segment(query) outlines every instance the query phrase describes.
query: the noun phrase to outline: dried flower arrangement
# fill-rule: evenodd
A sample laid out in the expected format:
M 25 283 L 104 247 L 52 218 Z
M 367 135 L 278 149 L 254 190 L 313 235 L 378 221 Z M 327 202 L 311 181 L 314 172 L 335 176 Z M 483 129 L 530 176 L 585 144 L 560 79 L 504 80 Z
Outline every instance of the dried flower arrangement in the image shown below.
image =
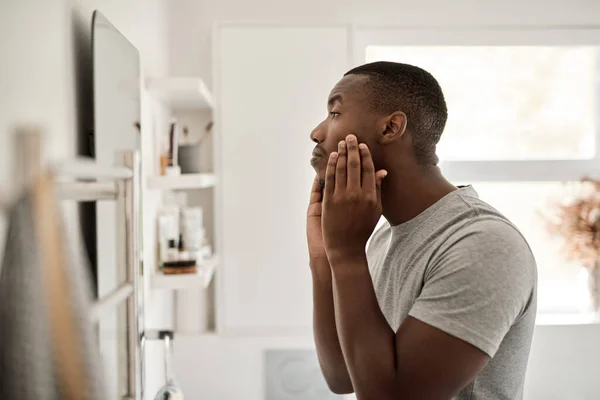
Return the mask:
M 577 192 L 574 197 L 565 201 L 554 203 L 552 208 L 553 214 L 548 219 L 548 227 L 551 232 L 560 236 L 565 239 L 565 245 L 566 255 L 568 259 L 580 262 L 590 272 L 590 289 L 595 310 L 600 310 L 600 181 L 585 178 L 577 185 Z

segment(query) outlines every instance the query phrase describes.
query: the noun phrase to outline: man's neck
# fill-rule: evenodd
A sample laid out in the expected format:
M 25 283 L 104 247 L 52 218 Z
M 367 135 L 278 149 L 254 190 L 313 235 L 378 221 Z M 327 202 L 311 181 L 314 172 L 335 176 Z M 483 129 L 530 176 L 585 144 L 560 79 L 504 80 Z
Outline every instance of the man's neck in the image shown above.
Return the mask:
M 392 173 L 384 179 L 382 186 L 383 215 L 392 226 L 398 225 L 412 219 L 428 208 L 449 193 L 457 189 L 444 178 L 437 166 L 429 167 L 417 167 Z

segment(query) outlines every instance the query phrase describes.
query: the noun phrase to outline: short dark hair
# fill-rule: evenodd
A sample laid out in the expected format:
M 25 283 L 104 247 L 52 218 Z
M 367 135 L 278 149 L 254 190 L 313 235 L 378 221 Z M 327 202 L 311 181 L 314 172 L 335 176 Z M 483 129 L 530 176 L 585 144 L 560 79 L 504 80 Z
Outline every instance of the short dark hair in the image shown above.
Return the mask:
M 445 126 L 448 115 L 445 99 L 439 83 L 430 73 L 416 66 L 392 62 L 376 62 L 357 67 L 349 71 L 344 75 L 364 75 L 370 78 L 367 84 L 372 90 L 372 103 L 374 111 L 385 112 L 403 111 L 407 116 L 408 128 L 413 134 L 414 150 L 418 161 L 423 164 L 437 164 L 438 160 L 435 150 Z

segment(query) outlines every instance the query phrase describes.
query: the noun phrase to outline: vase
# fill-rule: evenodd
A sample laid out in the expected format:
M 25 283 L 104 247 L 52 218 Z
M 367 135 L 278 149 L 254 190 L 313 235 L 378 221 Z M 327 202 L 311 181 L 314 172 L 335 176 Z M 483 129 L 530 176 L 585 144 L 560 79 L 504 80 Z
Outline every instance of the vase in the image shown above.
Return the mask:
M 592 267 L 588 269 L 588 282 L 589 288 L 592 307 L 593 311 L 600 312 L 600 259 L 595 262 L 595 263 Z

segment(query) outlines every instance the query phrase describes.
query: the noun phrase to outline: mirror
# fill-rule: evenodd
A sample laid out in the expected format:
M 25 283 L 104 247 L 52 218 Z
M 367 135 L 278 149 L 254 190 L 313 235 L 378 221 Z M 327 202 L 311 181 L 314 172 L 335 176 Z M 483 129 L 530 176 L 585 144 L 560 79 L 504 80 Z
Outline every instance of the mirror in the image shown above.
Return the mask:
M 114 25 L 100 12 L 94 11 L 92 23 L 93 80 L 94 128 L 90 139 L 92 154 L 101 165 L 113 165 L 117 152 L 131 150 L 141 150 L 140 112 L 140 59 L 138 51 Z M 126 272 L 124 266 L 116 263 L 117 257 L 115 234 L 117 227 L 116 203 L 112 202 L 97 202 L 95 212 L 96 234 L 96 270 L 97 294 L 102 297 L 126 281 Z M 123 345 L 110 345 L 115 341 L 109 332 L 123 332 L 125 320 L 123 316 L 124 310 L 120 311 L 100 322 L 99 331 L 99 338 L 105 365 L 113 369 L 116 362 L 119 373 L 106 374 L 112 399 L 124 394 L 126 371 L 126 358 L 123 354 Z M 143 329 L 143 273 L 140 249 L 139 286 L 137 310 L 139 330 Z M 141 249 L 141 219 L 141 198 L 137 208 L 138 214 L 138 244 Z M 137 359 L 138 372 L 141 364 Z

